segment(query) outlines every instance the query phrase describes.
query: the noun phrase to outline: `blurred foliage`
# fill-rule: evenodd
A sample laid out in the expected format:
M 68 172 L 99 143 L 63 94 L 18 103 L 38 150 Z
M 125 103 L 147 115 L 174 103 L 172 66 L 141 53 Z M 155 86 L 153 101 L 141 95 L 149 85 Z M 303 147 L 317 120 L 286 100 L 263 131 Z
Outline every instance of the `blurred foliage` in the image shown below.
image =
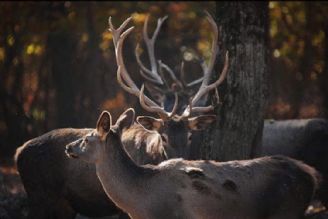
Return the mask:
M 156 56 L 174 69 L 177 74 L 182 60 L 186 61 L 186 72 L 191 79 L 199 77 L 201 73 L 198 58 L 202 57 L 208 61 L 212 37 L 210 26 L 205 18 L 204 9 L 215 15 L 216 3 L 207 1 L 179 2 L 133 2 L 123 1 L 101 2 L 67 2 L 0 2 L 0 153 L 12 153 L 14 149 L 26 140 L 58 127 L 94 127 L 97 116 L 104 109 L 111 111 L 116 118 L 126 107 L 135 107 L 138 114 L 145 113 L 140 109 L 137 98 L 121 90 L 116 81 L 116 65 L 111 33 L 108 30 L 108 17 L 112 17 L 114 25 L 118 25 L 129 16 L 133 18 L 130 25 L 136 27 L 127 40 L 124 48 L 125 62 L 132 77 L 139 86 L 142 82 L 134 55 L 134 50 L 138 41 L 142 44 L 141 59 L 148 65 L 147 55 L 144 50 L 141 33 L 146 16 L 150 14 L 149 27 L 149 35 L 154 31 L 158 18 L 168 15 L 156 42 Z M 269 62 L 271 94 L 267 114 L 271 118 L 289 118 L 322 116 L 324 102 L 328 95 L 322 89 L 322 81 L 327 78 L 325 51 L 327 39 L 327 35 L 324 30 L 328 22 L 325 17 L 328 7 L 326 2 L 270 2 L 269 7 L 270 29 Z
M 325 70 L 327 63 L 327 59 L 326 54 L 328 37 L 325 33 L 328 23 L 325 15 L 328 11 L 328 6 L 327 2 L 269 2 L 270 29 L 269 33 L 270 39 L 270 52 L 271 62 L 269 63 L 270 73 L 271 96 L 268 109 L 268 116 L 279 119 L 296 118 L 307 118 L 312 117 L 327 116 L 326 102 L 327 94 L 322 87 L 324 83 L 328 85 L 327 76 L 328 72 Z

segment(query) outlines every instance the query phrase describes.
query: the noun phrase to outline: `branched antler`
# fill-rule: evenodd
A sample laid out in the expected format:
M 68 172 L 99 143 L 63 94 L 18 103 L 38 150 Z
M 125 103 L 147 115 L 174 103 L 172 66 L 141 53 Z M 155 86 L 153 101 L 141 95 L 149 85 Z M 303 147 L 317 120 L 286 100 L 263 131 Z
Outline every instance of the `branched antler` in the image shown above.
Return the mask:
M 163 85 L 163 81 L 159 74 L 158 75 L 158 70 L 157 61 L 155 57 L 155 44 L 158 34 L 163 23 L 167 18 L 168 16 L 162 17 L 164 18 L 159 18 L 157 22 L 157 26 L 151 38 L 149 37 L 148 32 L 148 24 L 149 16 L 147 16 L 144 24 L 143 31 L 143 38 L 148 52 L 151 69 L 147 69 L 140 59 L 140 54 L 138 53 L 139 49 L 139 43 L 137 46 L 135 52 L 136 57 L 137 61 L 143 72 L 141 73 L 145 78 L 146 79 L 160 85 Z
M 213 70 L 215 62 L 218 49 L 217 40 L 218 42 L 218 28 L 215 21 L 214 20 L 208 12 L 206 11 L 208 21 L 209 21 L 211 25 L 214 32 L 214 35 L 212 43 L 211 51 L 211 55 L 208 66 L 204 63 L 202 67 L 204 71 L 204 75 L 201 86 L 197 92 L 194 96 L 191 101 L 191 106 L 186 108 L 182 115 L 183 116 L 188 117 L 190 114 L 190 110 L 192 107 L 193 112 L 196 112 L 200 113 L 212 111 L 214 108 L 212 105 L 203 107 L 196 107 L 197 102 L 199 101 L 201 97 L 202 97 L 210 91 L 214 89 L 221 84 L 224 80 L 227 74 L 228 68 L 229 59 L 228 52 L 226 52 L 224 66 L 220 76 L 216 81 L 209 85 L 210 76 Z
M 175 87 L 178 86 L 185 86 L 189 87 L 201 82 L 201 86 L 195 95 L 190 100 L 189 104 L 180 117 L 188 117 L 191 115 L 191 111 L 194 113 L 202 113 L 212 111 L 215 106 L 197 106 L 197 104 L 202 97 L 209 92 L 216 89 L 224 80 L 226 77 L 228 69 L 229 59 L 228 52 L 226 52 L 224 66 L 219 78 L 213 83 L 209 84 L 211 74 L 212 74 L 218 50 L 217 40 L 218 42 L 218 29 L 214 20 L 207 11 L 207 18 L 213 29 L 214 33 L 211 50 L 211 56 L 207 66 L 204 60 L 202 66 L 204 76 L 190 83 L 180 82 L 176 77 L 173 71 L 165 64 L 158 60 L 158 65 L 157 65 L 154 52 L 154 45 L 161 26 L 167 17 L 167 16 L 159 19 L 153 35 L 150 39 L 147 32 L 148 21 L 149 17 L 147 17 L 144 25 L 143 32 L 145 43 L 147 47 L 151 68 L 151 70 L 146 68 L 141 61 L 137 51 L 139 47 L 136 48 L 136 52 L 137 61 L 141 68 L 141 74 L 148 80 L 157 84 L 163 85 L 163 82 L 158 71 L 163 69 L 167 71 L 172 79 L 175 83 L 174 91 L 175 95 L 175 101 L 174 106 L 171 112 L 165 111 L 163 107 L 161 107 L 144 94 L 144 85 L 140 90 L 133 81 L 129 75 L 123 60 L 122 50 L 125 39 L 134 27 L 129 28 L 123 32 L 123 30 L 127 25 L 131 19 L 131 17 L 125 20 L 119 28 L 115 29 L 109 17 L 109 30 L 112 32 L 115 49 L 116 61 L 118 66 L 117 75 L 117 79 L 121 87 L 128 92 L 138 97 L 141 105 L 146 111 L 157 113 L 163 118 L 170 118 L 176 114 L 178 102 L 178 96 Z M 181 76 L 184 77 L 184 62 L 181 63 Z M 215 94 L 218 96 L 217 89 Z
M 120 27 L 116 29 L 112 23 L 111 16 L 109 19 L 109 30 L 112 33 L 115 50 L 116 60 L 118 67 L 117 74 L 117 78 L 118 82 L 123 89 L 139 98 L 141 106 L 146 110 L 150 112 L 155 112 L 159 114 L 163 118 L 168 118 L 173 116 L 176 112 L 177 106 L 174 106 L 172 112 L 167 112 L 161 107 L 149 98 L 145 96 L 143 91 L 144 87 L 143 86 L 141 92 L 129 75 L 124 63 L 123 58 L 123 53 L 122 51 L 125 39 L 128 35 L 132 31 L 134 27 L 130 27 L 130 28 L 123 32 L 124 29 L 132 18 L 130 17 L 125 20 Z M 177 99 L 177 94 L 175 103 L 177 104 L 178 100 Z M 157 34 L 156 32 L 155 30 L 155 34 Z

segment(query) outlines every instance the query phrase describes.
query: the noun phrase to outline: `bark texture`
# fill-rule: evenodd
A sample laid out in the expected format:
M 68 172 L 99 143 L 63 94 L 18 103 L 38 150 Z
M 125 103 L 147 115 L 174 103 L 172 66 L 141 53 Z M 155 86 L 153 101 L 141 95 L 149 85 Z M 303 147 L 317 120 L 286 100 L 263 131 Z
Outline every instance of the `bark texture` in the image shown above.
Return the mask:
M 203 138 L 200 150 L 202 159 L 213 159 L 223 161 L 239 159 L 246 159 L 254 157 L 260 152 L 260 146 L 262 135 L 264 111 L 266 102 L 267 90 L 267 48 L 268 6 L 267 2 L 217 2 L 217 24 L 222 27 L 219 40 L 223 41 L 219 43 L 225 47 L 219 55 L 223 57 L 223 52 L 226 48 L 229 52 L 229 70 L 224 90 L 220 91 L 223 104 L 216 111 L 218 119 L 213 128 L 203 134 Z M 222 66 L 221 62 L 215 72 L 221 72 Z M 224 60 L 218 57 L 218 60 Z

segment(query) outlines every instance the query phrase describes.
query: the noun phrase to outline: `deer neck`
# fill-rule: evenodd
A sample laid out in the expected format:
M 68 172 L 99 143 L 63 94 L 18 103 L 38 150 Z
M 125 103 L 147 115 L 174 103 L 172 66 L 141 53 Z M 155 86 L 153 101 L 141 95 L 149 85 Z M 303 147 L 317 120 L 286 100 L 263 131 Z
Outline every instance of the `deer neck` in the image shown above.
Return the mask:
M 144 185 L 148 182 L 144 181 L 152 175 L 154 171 L 151 169 L 136 165 L 129 156 L 125 150 L 118 136 L 112 136 L 110 143 L 106 145 L 105 152 L 102 157 L 96 165 L 97 174 L 104 189 L 106 193 L 117 206 L 129 213 L 132 211 L 131 206 L 134 207 L 140 205 L 141 202 L 140 197 L 143 199 L 147 193 Z

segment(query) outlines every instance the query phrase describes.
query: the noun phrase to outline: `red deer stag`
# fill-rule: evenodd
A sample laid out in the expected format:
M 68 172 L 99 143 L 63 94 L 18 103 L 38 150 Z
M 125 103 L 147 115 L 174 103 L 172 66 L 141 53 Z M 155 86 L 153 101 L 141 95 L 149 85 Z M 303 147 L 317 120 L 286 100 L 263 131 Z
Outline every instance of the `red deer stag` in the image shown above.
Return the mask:
M 191 117 L 193 113 L 203 114 L 212 111 L 214 107 L 212 105 L 208 106 L 197 106 L 198 103 L 209 91 L 214 90 L 223 82 L 227 74 L 228 68 L 228 53 L 226 53 L 224 66 L 220 77 L 213 83 L 209 85 L 210 77 L 214 66 L 218 48 L 217 44 L 218 36 L 218 29 L 215 22 L 212 17 L 208 14 L 207 18 L 211 25 L 214 31 L 214 35 L 211 49 L 212 55 L 207 66 L 203 64 L 204 74 L 201 86 L 181 115 L 177 115 L 178 101 L 178 96 L 175 92 L 175 102 L 171 112 L 167 112 L 163 107 L 159 105 L 144 94 L 144 85 L 140 90 L 129 75 L 124 63 L 122 51 L 125 39 L 134 27 L 131 27 L 124 32 L 124 29 L 132 18 L 126 19 L 120 27 L 116 29 L 109 18 L 110 30 L 113 36 L 113 40 L 115 48 L 116 60 L 118 66 L 117 77 L 119 83 L 123 89 L 139 98 L 141 105 L 146 111 L 159 114 L 160 118 L 156 118 L 148 116 L 141 116 L 137 117 L 137 122 L 149 130 L 154 130 L 161 134 L 165 148 L 169 157 L 178 157 L 189 158 L 191 138 L 192 139 L 192 130 L 203 130 L 215 121 L 216 115 L 203 115 Z M 150 80 L 160 84 L 164 82 L 159 75 L 154 52 L 154 44 L 161 25 L 165 19 L 158 19 L 158 24 L 153 36 L 149 39 L 147 32 L 147 19 L 144 26 L 144 36 L 150 60 L 151 70 L 146 68 L 142 63 L 137 54 L 137 60 L 141 68 L 142 74 Z M 169 72 L 174 75 L 171 69 L 166 65 L 159 61 L 161 68 L 165 68 Z
M 297 219 L 302 218 L 307 207 L 317 186 L 319 176 L 315 169 L 297 160 L 281 156 L 266 157 L 250 160 L 223 162 L 206 161 L 202 160 L 196 161 L 189 161 L 181 159 L 173 159 L 165 161 L 156 166 L 151 165 L 139 166 L 132 160 L 125 150 L 121 138 L 123 124 L 119 121 L 112 125 L 110 112 L 104 111 L 99 117 L 95 131 L 66 146 L 66 152 L 69 157 L 78 158 L 84 161 L 95 164 L 97 175 L 108 197 L 120 208 L 126 212 L 134 219 L 200 218 L 217 219 Z M 135 110 L 129 109 L 125 113 L 133 114 Z
M 328 121 L 324 119 L 300 119 L 302 120 L 270 121 L 265 121 L 262 140 L 263 150 L 262 155 L 285 155 L 302 161 L 314 167 L 322 173 L 323 178 L 321 186 L 315 197 L 323 203 L 326 208 L 328 208 L 328 160 L 326 159 L 328 154 Z M 150 91 L 149 93 L 165 110 L 169 110 L 173 109 L 174 101 L 174 95 L 176 92 L 179 99 L 177 114 L 181 114 L 188 104 L 188 99 L 193 93 L 197 93 L 196 86 L 203 81 L 204 77 L 188 83 L 185 79 L 184 68 L 184 63 L 182 63 L 180 73 L 180 80 L 176 77 L 172 69 L 159 60 L 157 65 L 156 63 L 154 46 L 161 26 L 167 17 L 158 20 L 158 24 L 152 37 L 149 38 L 147 29 L 148 25 L 148 16 L 143 27 L 143 36 L 151 65 L 151 69 L 147 69 L 140 59 L 139 44 L 134 52 L 138 63 L 141 69 L 141 74 L 146 81 L 144 86 Z M 192 145 L 184 146 L 186 141 L 186 135 L 180 135 L 184 137 L 178 139 L 182 144 L 181 149 L 188 153 L 191 147 L 198 152 L 198 136 L 193 136 Z M 159 131 L 167 138 L 166 136 L 174 137 L 177 132 L 182 129 L 169 129 L 168 131 L 164 130 Z M 162 72 L 164 69 L 170 77 L 172 84 L 166 81 Z M 201 65 L 204 73 L 207 72 L 208 67 L 203 60 Z M 200 157 L 194 152 L 190 158 L 197 159 Z M 203 106 L 207 98 L 205 97 L 203 102 L 198 105 Z M 170 134 L 164 134 L 171 130 L 175 130 Z M 162 88 L 164 83 L 167 88 Z M 214 22 L 210 21 L 212 26 Z M 212 45 L 214 46 L 215 38 Z M 181 139 L 185 139 L 183 142 Z M 176 140 L 170 140 L 173 142 Z

